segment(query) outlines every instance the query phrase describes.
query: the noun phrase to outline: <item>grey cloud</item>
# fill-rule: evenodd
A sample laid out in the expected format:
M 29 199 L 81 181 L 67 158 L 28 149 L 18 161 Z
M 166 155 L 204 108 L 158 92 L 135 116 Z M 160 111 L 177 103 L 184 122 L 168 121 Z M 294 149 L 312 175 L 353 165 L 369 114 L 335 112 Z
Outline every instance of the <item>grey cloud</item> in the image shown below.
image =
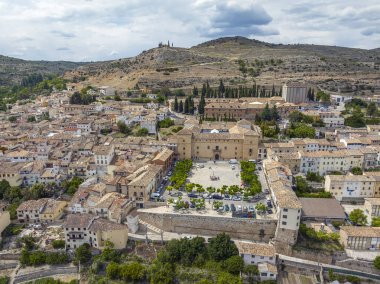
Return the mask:
M 74 38 L 77 36 L 73 33 L 70 33 L 57 30 L 53 30 L 52 32 L 51 30 L 51 33 L 64 38 Z
M 372 27 L 374 28 L 369 28 L 362 31 L 361 34 L 365 36 L 371 36 L 376 34 L 380 34 L 380 27 Z
M 68 51 L 71 49 L 67 47 L 60 47 L 55 50 L 60 51 Z
M 278 34 L 278 31 L 264 29 L 260 26 L 266 26 L 272 21 L 272 17 L 267 13 L 265 9 L 258 5 L 251 5 L 247 7 L 242 7 L 236 4 L 232 4 L 228 5 L 224 4 L 219 4 L 214 8 L 216 9 L 214 14 L 211 18 L 209 27 L 203 27 L 198 29 L 202 36 L 209 37 L 235 35 L 245 36 L 254 35 L 271 35 Z

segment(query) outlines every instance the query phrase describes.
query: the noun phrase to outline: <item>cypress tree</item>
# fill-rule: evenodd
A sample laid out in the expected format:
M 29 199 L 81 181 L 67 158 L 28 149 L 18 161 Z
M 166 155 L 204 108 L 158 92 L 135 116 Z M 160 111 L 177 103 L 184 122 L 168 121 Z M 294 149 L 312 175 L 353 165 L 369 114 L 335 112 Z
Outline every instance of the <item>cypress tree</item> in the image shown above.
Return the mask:
M 193 88 L 193 96 L 196 97 L 198 96 L 198 89 L 195 85 Z
M 203 83 L 201 94 L 202 96 L 206 96 L 206 85 L 207 84 Z
M 189 99 L 187 98 L 185 99 L 184 108 L 184 113 L 187 114 L 189 113 Z
M 179 105 L 178 104 L 178 100 L 177 96 L 175 96 L 174 107 L 174 111 L 177 112 L 178 112 Z
M 178 112 L 183 113 L 183 104 L 182 99 L 179 104 Z

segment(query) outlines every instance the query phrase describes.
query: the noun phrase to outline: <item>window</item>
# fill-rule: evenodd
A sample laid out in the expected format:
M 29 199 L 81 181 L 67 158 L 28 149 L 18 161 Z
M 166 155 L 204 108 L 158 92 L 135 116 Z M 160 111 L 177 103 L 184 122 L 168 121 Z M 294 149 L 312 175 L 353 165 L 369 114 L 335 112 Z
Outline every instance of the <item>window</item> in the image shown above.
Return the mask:
M 283 215 L 282 218 L 286 219 L 287 217 L 287 215 Z
M 288 209 L 286 208 L 283 209 L 284 212 L 288 212 Z
M 282 224 L 283 225 L 287 225 L 287 222 L 283 221 Z

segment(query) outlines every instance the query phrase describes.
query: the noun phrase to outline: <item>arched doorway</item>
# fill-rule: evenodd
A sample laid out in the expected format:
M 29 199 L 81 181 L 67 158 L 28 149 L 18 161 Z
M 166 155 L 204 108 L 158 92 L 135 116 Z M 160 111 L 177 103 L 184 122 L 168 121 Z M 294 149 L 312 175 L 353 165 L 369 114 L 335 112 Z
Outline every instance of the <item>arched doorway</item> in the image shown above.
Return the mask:
M 215 154 L 215 160 L 219 160 L 220 156 L 219 158 L 219 154 Z

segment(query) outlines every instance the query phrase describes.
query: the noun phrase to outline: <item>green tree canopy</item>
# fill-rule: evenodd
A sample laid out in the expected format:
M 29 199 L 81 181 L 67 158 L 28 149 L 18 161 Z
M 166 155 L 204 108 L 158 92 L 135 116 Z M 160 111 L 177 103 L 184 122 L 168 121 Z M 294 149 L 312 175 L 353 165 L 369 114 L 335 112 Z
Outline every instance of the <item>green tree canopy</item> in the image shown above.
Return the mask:
M 356 225 L 358 225 L 363 226 L 367 224 L 367 217 L 364 213 L 363 210 L 359 209 L 354 209 L 349 215 L 349 219 Z

